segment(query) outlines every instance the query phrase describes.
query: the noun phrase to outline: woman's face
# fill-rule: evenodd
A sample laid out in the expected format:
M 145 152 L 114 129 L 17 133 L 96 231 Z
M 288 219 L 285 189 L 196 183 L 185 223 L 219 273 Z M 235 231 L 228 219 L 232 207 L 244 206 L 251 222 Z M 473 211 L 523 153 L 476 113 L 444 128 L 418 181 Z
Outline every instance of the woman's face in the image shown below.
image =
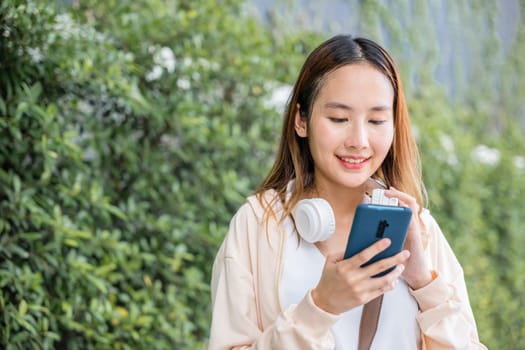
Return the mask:
M 367 63 L 344 65 L 327 75 L 312 108 L 311 118 L 309 124 L 297 113 L 295 123 L 296 132 L 301 137 L 307 137 L 314 163 L 315 175 L 315 184 L 318 189 L 331 190 L 339 190 L 343 188 L 355 188 L 361 186 L 382 164 L 392 144 L 394 133 L 393 88 L 387 77 Z

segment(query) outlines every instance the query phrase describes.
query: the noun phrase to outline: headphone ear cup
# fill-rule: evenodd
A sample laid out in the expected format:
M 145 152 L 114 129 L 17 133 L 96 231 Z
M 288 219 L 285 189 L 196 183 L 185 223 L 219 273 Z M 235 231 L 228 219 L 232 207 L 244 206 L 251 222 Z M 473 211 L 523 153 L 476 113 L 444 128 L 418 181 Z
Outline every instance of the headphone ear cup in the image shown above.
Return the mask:
M 319 198 L 314 198 L 312 199 L 304 199 L 298 202 L 294 211 L 294 218 L 297 230 L 302 239 L 310 243 L 313 243 L 326 240 L 335 232 L 335 216 L 329 203 L 325 199 Z

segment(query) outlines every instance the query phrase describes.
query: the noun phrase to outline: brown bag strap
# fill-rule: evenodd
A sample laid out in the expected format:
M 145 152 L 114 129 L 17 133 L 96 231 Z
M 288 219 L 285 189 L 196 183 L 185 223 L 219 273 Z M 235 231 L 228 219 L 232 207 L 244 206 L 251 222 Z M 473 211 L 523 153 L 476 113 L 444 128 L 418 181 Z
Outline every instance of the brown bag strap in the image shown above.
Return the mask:
M 383 295 L 382 295 L 366 303 L 363 308 L 360 325 L 358 346 L 358 350 L 369 350 L 370 348 L 377 329 L 380 313 L 383 299 Z

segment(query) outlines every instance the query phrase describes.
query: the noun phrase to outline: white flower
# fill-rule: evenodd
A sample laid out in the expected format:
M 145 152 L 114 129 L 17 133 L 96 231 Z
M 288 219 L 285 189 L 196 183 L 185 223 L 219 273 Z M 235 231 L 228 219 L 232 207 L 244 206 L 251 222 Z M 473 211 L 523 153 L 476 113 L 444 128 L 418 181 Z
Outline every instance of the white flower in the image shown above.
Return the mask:
M 74 27 L 74 22 L 70 15 L 67 13 L 58 14 L 55 18 L 56 21 L 54 25 L 54 29 L 59 33 L 63 33 L 63 37 L 67 38 L 72 31 L 73 33 Z
M 480 163 L 490 165 L 494 165 L 498 163 L 500 159 L 500 151 L 494 148 L 491 148 L 485 145 L 477 145 L 472 152 L 472 157 Z
M 441 134 L 439 139 L 440 139 L 441 146 L 442 146 L 445 152 L 446 156 L 446 161 L 450 166 L 457 165 L 459 162 L 455 151 L 455 147 L 453 139 L 448 135 L 444 134 Z
M 160 49 L 156 46 L 150 46 L 148 49 L 149 52 L 155 52 L 153 56 L 153 61 L 155 65 L 149 73 L 147 73 L 145 79 L 149 81 L 159 80 L 163 73 L 164 68 L 169 74 L 173 72 L 176 64 L 176 60 L 172 50 L 168 47 L 161 47 Z
M 183 60 L 183 64 L 185 67 L 189 67 L 193 64 L 193 60 L 189 57 L 185 57 Z
M 525 169 L 525 157 L 521 156 L 515 156 L 513 160 L 514 166 L 519 169 Z
M 80 38 L 85 39 L 91 41 L 99 42 L 103 42 L 107 40 L 107 37 L 103 34 L 90 27 L 76 23 L 70 15 L 66 13 L 56 15 L 53 27 L 54 31 L 50 33 L 47 41 L 51 43 L 55 41 L 55 34 L 64 39 Z
M 293 87 L 290 85 L 281 85 L 273 90 L 269 98 L 265 102 L 265 106 L 268 108 L 273 108 L 279 112 L 283 112 L 284 109 L 290 97 Z
M 172 50 L 168 47 L 162 47 L 156 54 L 154 58 L 155 63 L 156 63 L 164 67 L 169 73 L 173 72 L 175 68 L 176 60 Z
M 441 136 L 440 134 L 440 142 L 445 151 L 450 152 L 454 152 L 455 146 L 454 148 L 454 143 L 452 139 L 449 135 L 442 134 Z
M 155 65 L 152 70 L 146 74 L 145 79 L 148 81 L 152 81 L 157 80 L 162 76 L 163 70 L 161 66 Z
M 27 51 L 30 57 L 32 62 L 35 63 L 41 62 L 43 60 L 43 56 L 40 48 L 28 48 Z
M 218 63 L 213 61 L 210 61 L 204 58 L 200 57 L 197 60 L 197 64 L 205 70 L 207 70 L 218 71 L 220 67 Z
M 190 89 L 191 85 L 191 84 L 189 80 L 184 78 L 181 78 L 177 80 L 177 85 L 180 89 L 185 90 L 186 90 Z
M 91 115 L 93 112 L 93 106 L 88 102 L 84 100 L 80 100 L 77 105 L 77 107 L 78 111 L 87 116 Z
M 419 127 L 413 123 L 411 125 L 412 133 L 414 137 L 416 140 L 419 139 L 421 131 L 420 133 L 420 131 Z
M 167 134 L 163 134 L 160 140 L 162 145 L 164 146 L 168 149 L 175 149 L 179 147 L 180 147 L 180 139 L 172 135 Z
M 158 50 L 158 46 L 156 45 L 151 45 L 149 46 L 148 47 L 148 53 L 153 54 Z

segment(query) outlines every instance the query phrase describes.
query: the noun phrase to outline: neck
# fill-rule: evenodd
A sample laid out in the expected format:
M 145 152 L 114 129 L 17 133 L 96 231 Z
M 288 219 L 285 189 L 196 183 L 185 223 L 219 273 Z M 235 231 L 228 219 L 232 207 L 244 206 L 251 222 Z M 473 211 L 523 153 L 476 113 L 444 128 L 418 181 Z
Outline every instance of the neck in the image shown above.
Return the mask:
M 312 194 L 316 197 L 321 197 L 327 200 L 330 204 L 334 213 L 336 224 L 336 229 L 334 234 L 328 240 L 316 243 L 317 247 L 322 254 L 326 256 L 330 254 L 343 254 L 348 238 L 349 233 L 355 214 L 356 208 L 363 200 L 364 188 L 359 187 L 354 189 L 337 190 L 333 190 L 318 188 Z
M 334 212 L 336 223 L 336 230 L 333 236 L 329 239 L 325 241 L 315 243 L 322 254 L 327 255 L 333 253 L 342 253 L 344 251 L 357 206 L 364 201 L 365 192 L 380 186 L 367 181 L 361 185 L 353 188 L 347 188 L 339 186 L 332 186 L 331 184 L 323 182 L 316 182 L 310 192 L 309 190 L 306 197 L 320 197 L 326 199 L 330 204 Z
M 324 253 L 337 251 L 346 246 L 346 242 L 354 217 L 355 211 L 358 205 L 363 202 L 363 197 L 365 190 L 365 186 L 361 186 L 353 188 L 342 188 L 339 186 L 323 186 L 317 183 L 307 196 L 312 197 L 320 197 L 326 199 L 334 212 L 336 227 L 335 232 L 332 238 L 317 245 L 320 250 Z
M 330 186 L 324 186 L 320 184 L 316 184 L 309 194 L 312 197 L 320 197 L 326 199 L 330 204 L 334 212 L 336 218 L 336 222 L 340 223 L 344 226 L 352 221 L 357 206 L 363 202 L 363 196 L 365 192 L 365 185 L 354 188 L 347 188 L 343 189 Z

